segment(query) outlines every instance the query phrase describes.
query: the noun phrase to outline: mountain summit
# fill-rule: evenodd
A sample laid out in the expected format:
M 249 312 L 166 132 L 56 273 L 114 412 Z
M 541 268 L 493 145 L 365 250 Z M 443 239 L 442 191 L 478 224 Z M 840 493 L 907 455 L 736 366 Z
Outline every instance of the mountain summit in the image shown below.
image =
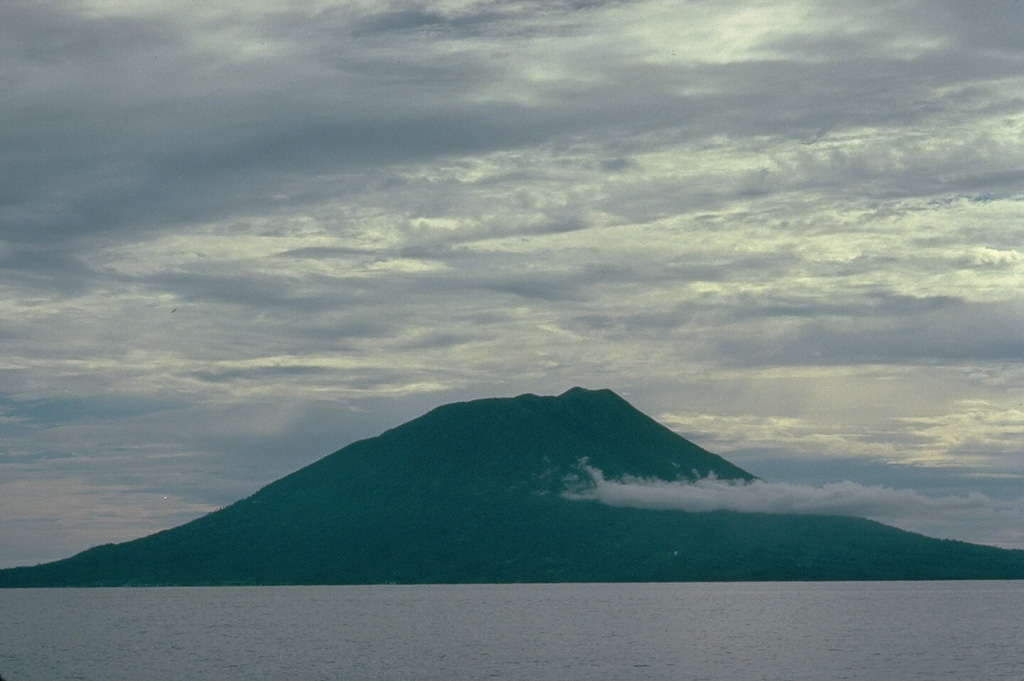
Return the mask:
M 487 399 L 442 406 L 369 442 L 387 449 L 378 462 L 421 466 L 416 472 L 437 475 L 449 481 L 462 478 L 490 479 L 499 486 L 504 481 L 531 485 L 537 490 L 559 491 L 560 477 L 577 472 L 583 459 L 610 477 L 630 476 L 671 480 L 694 479 L 714 475 L 723 479 L 754 480 L 751 474 L 690 442 L 641 413 L 612 391 L 574 388 L 554 398 L 527 394 L 509 399 Z M 323 461 L 343 455 L 343 450 Z
M 610 390 L 572 389 L 556 397 L 529 394 L 446 405 L 373 438 L 356 442 L 264 488 L 247 498 L 186 524 L 123 544 L 99 546 L 62 561 L 0 571 L 0 587 L 28 586 L 262 584 L 443 583 L 496 582 L 1024 578 L 1024 552 L 926 538 L 864 519 L 826 516 L 749 514 L 721 511 L 702 513 L 611 507 L 575 493 L 592 483 L 584 469 L 599 470 L 606 479 L 629 477 L 683 482 L 709 476 L 746 483 L 755 476 L 662 427 Z

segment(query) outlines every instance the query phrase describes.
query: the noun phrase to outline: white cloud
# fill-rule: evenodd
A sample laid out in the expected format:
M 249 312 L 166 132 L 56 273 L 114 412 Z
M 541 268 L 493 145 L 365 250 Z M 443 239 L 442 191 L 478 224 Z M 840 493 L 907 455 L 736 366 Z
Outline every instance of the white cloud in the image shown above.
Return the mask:
M 910 489 L 902 489 L 845 481 L 817 486 L 770 482 L 759 480 L 747 483 L 709 478 L 692 481 L 669 481 L 628 477 L 618 480 L 607 480 L 600 470 L 582 463 L 581 467 L 590 480 L 563 493 L 566 498 L 579 501 L 592 500 L 610 506 L 693 512 L 732 511 L 747 513 L 840 515 L 870 518 L 912 530 L 925 531 L 959 523 L 983 525 L 989 534 L 984 539 L 993 543 L 1018 541 L 1021 536 L 1008 534 L 1006 529 L 1019 528 L 1024 520 L 1024 501 L 995 500 L 977 492 L 955 495 L 929 496 Z
M 1010 265 L 1020 262 L 1024 256 L 1018 251 L 1014 249 L 999 249 L 984 247 L 978 247 L 973 249 L 970 255 L 970 262 L 975 265 L 987 266 Z

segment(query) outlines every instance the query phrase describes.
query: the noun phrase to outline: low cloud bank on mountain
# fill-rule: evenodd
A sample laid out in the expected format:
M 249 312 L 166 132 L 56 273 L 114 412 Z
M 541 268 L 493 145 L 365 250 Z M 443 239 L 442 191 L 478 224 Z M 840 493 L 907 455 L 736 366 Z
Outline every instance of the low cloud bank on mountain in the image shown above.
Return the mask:
M 564 497 L 576 500 L 594 500 L 611 506 L 698 512 L 725 510 L 749 513 L 775 513 L 818 514 L 856 516 L 896 522 L 943 514 L 1018 515 L 1023 511 L 1018 503 L 997 501 L 975 491 L 965 495 L 925 496 L 915 491 L 846 481 L 816 486 L 760 481 L 746 483 L 709 477 L 693 481 L 669 481 L 626 477 L 618 480 L 607 480 L 602 471 L 583 463 L 581 469 L 590 480 L 584 484 L 566 491 Z

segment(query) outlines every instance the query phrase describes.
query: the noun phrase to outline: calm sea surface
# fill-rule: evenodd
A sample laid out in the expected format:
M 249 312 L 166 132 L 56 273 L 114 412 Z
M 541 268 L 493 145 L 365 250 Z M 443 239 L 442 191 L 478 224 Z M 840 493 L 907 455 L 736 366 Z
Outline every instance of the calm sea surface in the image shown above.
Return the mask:
M 887 582 L 883 583 L 808 583 L 277 587 L 0 590 L 0 673 L 6 681 L 177 681 L 406 679 L 410 680 L 531 679 L 558 681 L 601 679 L 746 680 L 1024 680 L 1024 582 Z

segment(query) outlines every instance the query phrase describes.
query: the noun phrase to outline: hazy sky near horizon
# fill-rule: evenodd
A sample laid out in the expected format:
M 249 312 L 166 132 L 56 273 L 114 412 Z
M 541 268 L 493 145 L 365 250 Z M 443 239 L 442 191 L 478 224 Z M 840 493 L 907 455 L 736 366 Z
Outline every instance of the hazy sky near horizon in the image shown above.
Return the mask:
M 1013 0 L 690 2 L 671 0 L 539 2 L 240 2 L 4 0 L 0 10 L 0 567 L 60 558 L 98 543 L 132 539 L 212 511 L 342 446 L 455 400 L 606 386 L 688 438 L 778 485 L 772 493 L 847 504 L 859 488 L 885 522 L 938 536 L 1024 548 L 1024 3 Z

